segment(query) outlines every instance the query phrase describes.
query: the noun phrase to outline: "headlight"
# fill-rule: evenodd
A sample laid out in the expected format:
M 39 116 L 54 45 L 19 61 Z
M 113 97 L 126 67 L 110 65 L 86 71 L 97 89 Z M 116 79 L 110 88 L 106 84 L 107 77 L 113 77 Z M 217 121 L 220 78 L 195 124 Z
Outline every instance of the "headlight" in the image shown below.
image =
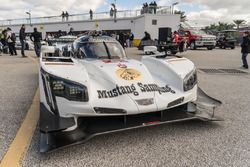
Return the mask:
M 197 83 L 197 72 L 195 68 L 194 70 L 192 70 L 189 74 L 188 73 L 184 79 L 183 85 L 183 89 L 184 91 L 188 91 L 192 89 Z
M 61 78 L 47 73 L 45 71 L 41 70 L 42 71 L 42 75 L 45 75 L 46 81 L 49 84 L 46 84 L 47 87 L 49 85 L 50 88 L 44 91 L 49 91 L 50 89 L 52 97 L 53 96 L 62 97 L 71 101 L 75 101 L 86 102 L 88 101 L 88 96 L 87 87 L 78 83 Z

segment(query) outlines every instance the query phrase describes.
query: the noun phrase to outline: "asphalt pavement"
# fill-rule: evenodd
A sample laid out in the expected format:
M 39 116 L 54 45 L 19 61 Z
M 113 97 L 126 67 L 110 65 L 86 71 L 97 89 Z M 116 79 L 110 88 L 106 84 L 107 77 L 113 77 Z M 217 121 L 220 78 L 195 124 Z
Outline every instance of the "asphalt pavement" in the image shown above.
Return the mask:
M 1 123 L 0 124 L 0 158 L 1 160 L 8 149 L 10 144 L 14 138 L 25 116 L 27 111 L 31 104 L 35 91 L 38 86 L 38 72 L 37 67 L 31 60 L 27 58 L 23 58 L 20 56 L 11 56 L 2 54 L 0 57 L 0 116 Z
M 216 115 L 224 119 L 224 121 L 216 122 L 189 121 L 180 123 L 168 124 L 127 131 L 105 135 L 95 137 L 86 143 L 81 145 L 73 146 L 46 154 L 39 154 L 39 132 L 37 128 L 25 160 L 22 165 L 25 167 L 83 167 L 81 166 L 106 167 L 115 166 L 119 167 L 128 166 L 143 167 L 147 166 L 182 167 L 245 167 L 250 167 L 250 135 L 249 131 L 250 123 L 250 85 L 250 70 L 244 70 L 248 74 L 207 74 L 202 72 L 198 72 L 198 78 L 200 87 L 210 95 L 222 101 L 222 105 L 217 111 Z M 0 159 L 4 155 L 10 142 L 15 136 L 15 135 L 35 92 L 37 85 L 37 71 L 35 65 L 30 60 L 13 57 L 2 56 L 0 59 L 0 85 L 2 89 L 0 91 L 0 117 L 1 121 L 0 142 Z M 234 50 L 223 50 L 217 49 L 210 51 L 201 49 L 196 51 L 188 51 L 179 55 L 186 57 L 192 60 L 198 68 L 222 68 L 237 69 L 241 66 L 240 51 L 238 47 Z M 127 54 L 132 58 L 140 59 L 142 53 L 134 48 L 127 50 Z

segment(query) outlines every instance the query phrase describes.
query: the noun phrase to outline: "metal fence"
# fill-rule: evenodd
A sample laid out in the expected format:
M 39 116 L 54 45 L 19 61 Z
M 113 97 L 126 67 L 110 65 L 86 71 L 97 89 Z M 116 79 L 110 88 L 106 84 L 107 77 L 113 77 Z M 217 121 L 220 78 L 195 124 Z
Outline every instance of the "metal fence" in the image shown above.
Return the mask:
M 81 14 L 73 14 L 63 18 L 61 15 L 56 16 L 38 17 L 27 18 L 15 19 L 0 20 L 0 26 L 18 25 L 23 24 L 36 24 L 53 23 L 58 22 L 77 21 L 85 21 L 90 20 L 90 14 L 88 13 L 85 13 Z M 141 10 L 124 10 L 120 11 L 117 11 L 116 16 L 116 18 L 125 18 L 136 17 L 144 13 L 146 13 Z M 107 19 L 114 18 L 110 16 L 110 12 L 100 12 L 98 13 L 93 13 L 93 20 L 103 19 Z M 162 6 L 157 8 L 157 14 L 171 14 L 171 8 L 166 6 Z M 153 9 L 149 8 L 147 12 L 147 13 L 152 14 L 153 14 Z

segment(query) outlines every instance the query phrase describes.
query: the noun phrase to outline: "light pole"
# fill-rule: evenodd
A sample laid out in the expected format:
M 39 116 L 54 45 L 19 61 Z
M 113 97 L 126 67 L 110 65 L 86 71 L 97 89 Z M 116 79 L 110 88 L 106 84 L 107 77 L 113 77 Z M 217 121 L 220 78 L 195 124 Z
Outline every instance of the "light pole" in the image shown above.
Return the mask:
M 179 4 L 179 2 L 176 2 L 172 4 L 172 14 L 174 14 L 174 6 L 175 6 Z
M 25 13 L 29 15 L 30 26 L 32 26 L 31 21 L 31 12 L 27 12 Z

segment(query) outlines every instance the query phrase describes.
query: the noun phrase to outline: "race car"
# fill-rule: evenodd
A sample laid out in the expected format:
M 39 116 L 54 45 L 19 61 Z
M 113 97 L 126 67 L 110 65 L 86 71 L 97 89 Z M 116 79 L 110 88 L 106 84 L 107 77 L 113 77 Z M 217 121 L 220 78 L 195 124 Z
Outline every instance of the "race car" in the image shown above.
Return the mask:
M 143 56 L 141 61 L 128 59 L 124 50 L 120 44 L 113 38 L 106 36 L 87 36 L 78 37 L 72 44 L 71 57 L 65 57 L 55 54 L 56 46 L 43 46 L 40 59 L 40 71 L 39 75 L 40 95 L 40 153 L 49 152 L 59 148 L 82 143 L 97 135 L 109 133 L 136 128 L 162 124 L 166 123 L 198 119 L 205 121 L 214 121 L 221 120 L 214 115 L 215 108 L 221 104 L 221 102 L 205 94 L 197 85 L 197 73 L 194 64 L 189 60 L 185 58 L 169 56 L 165 57 L 155 55 L 147 56 Z

